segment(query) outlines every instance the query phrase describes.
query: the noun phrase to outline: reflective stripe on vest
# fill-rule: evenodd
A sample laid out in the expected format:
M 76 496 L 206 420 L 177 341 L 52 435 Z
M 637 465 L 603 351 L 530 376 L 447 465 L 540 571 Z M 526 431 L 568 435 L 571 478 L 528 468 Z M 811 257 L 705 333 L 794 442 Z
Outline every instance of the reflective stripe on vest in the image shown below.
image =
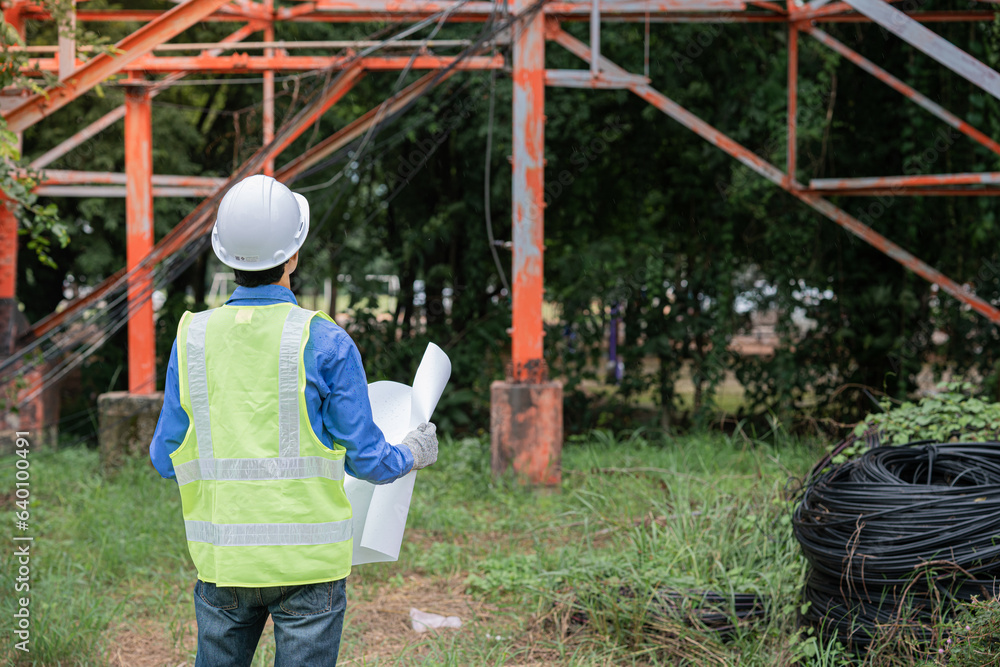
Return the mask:
M 278 384 L 279 388 L 279 419 L 278 423 L 279 443 L 279 456 L 282 458 L 299 457 L 300 417 L 298 396 L 299 348 L 304 331 L 312 316 L 310 311 L 296 308 L 290 311 L 285 320 L 280 343 Z
M 213 456 L 205 354 L 206 328 L 213 311 L 209 310 L 194 314 L 188 330 L 187 345 L 187 369 L 190 399 L 195 433 L 197 437 L 199 456 L 202 460 L 211 460 Z
M 344 462 L 315 457 L 284 457 L 270 459 L 223 459 L 195 460 L 175 466 L 176 479 L 180 486 L 199 480 L 227 481 L 240 480 L 303 479 L 320 477 L 335 481 L 344 479 Z
M 210 522 L 186 520 L 185 524 L 188 541 L 209 543 L 215 546 L 233 546 L 318 545 L 341 542 L 351 538 L 352 530 L 352 520 L 312 524 L 286 524 L 278 523 L 256 524 L 214 524 Z
M 195 433 L 197 438 L 199 455 L 198 459 L 174 466 L 178 484 L 182 486 L 195 481 L 208 480 L 220 481 L 233 480 L 305 479 L 319 477 L 337 481 L 344 479 L 344 463 L 317 457 L 299 457 L 300 419 L 298 390 L 299 346 L 305 329 L 312 317 L 312 312 L 295 308 L 286 317 L 282 332 L 279 356 L 278 387 L 278 413 L 279 457 L 275 459 L 215 459 L 212 446 L 210 414 L 208 400 L 208 384 L 205 360 L 205 340 L 208 320 L 213 311 L 203 311 L 194 315 L 188 330 L 187 347 L 187 370 Z

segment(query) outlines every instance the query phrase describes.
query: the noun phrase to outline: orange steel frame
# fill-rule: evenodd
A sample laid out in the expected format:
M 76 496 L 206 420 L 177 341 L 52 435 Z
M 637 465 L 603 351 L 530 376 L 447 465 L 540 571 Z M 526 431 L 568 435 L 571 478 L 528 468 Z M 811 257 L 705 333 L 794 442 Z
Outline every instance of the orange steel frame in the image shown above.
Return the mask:
M 799 42 L 803 34 L 822 43 L 990 151 L 1000 154 L 999 143 L 821 30 L 819 24 L 839 22 L 875 22 L 992 95 L 1000 92 L 1000 75 L 924 27 L 923 23 L 993 21 L 993 9 L 903 12 L 881 0 L 813 1 L 721 0 L 594 0 L 578 2 L 511 0 L 509 10 L 519 20 L 510 34 L 513 87 L 512 209 L 513 243 L 512 382 L 529 384 L 545 382 L 542 315 L 544 260 L 544 86 L 629 90 L 804 203 L 931 282 L 995 323 L 1000 322 L 1000 311 L 829 202 L 827 195 L 997 196 L 1000 192 L 1000 173 L 894 176 L 872 179 L 822 179 L 803 184 L 796 179 L 796 127 Z M 124 105 L 35 160 L 33 167 L 42 168 L 124 115 L 127 145 L 125 183 L 128 215 L 127 273 L 114 276 L 85 298 L 35 324 L 30 333 L 38 335 L 58 325 L 67 316 L 95 301 L 125 275 L 130 295 L 129 348 L 130 390 L 145 393 L 156 387 L 149 283 L 152 267 L 190 240 L 192 232 L 168 236 L 153 245 L 151 198 L 159 193 L 192 195 L 221 192 L 232 180 L 201 181 L 152 174 L 150 100 L 161 86 L 193 72 L 264 72 L 264 147 L 259 170 L 287 179 L 364 133 L 380 116 L 374 109 L 282 167 L 275 167 L 274 158 L 370 70 L 427 69 L 433 71 L 389 101 L 395 109 L 441 79 L 434 74 L 452 66 L 454 58 L 428 55 L 351 58 L 290 55 L 273 44 L 276 22 L 414 22 L 445 11 L 444 21 L 483 22 L 508 8 L 504 3 L 452 0 L 314 0 L 278 7 L 272 1 L 187 0 L 171 10 L 77 10 L 77 22 L 140 21 L 146 24 L 117 44 L 114 53 L 99 55 L 85 62 L 61 63 L 58 55 L 30 59 L 25 73 L 72 71 L 43 95 L 33 96 L 3 115 L 14 132 L 23 130 L 115 74 L 126 73 L 132 82 Z M 781 23 L 788 29 L 787 155 L 784 171 L 770 164 L 650 86 L 647 78 L 627 72 L 599 54 L 601 23 L 646 21 L 665 23 Z M 305 123 L 275 137 L 273 97 L 275 71 L 346 67 L 345 74 Z M 198 21 L 239 22 L 245 24 L 212 49 L 201 48 L 199 55 L 157 56 L 152 53 Z M 16 283 L 16 224 L 10 210 L 0 205 L 0 299 L 14 299 Z M 49 171 L 41 187 L 60 188 L 59 194 L 74 194 L 73 188 L 120 187 L 123 175 Z M 546 70 L 544 53 L 547 40 L 569 50 L 590 66 L 587 70 Z M 20 0 L 3 7 L 8 23 L 23 28 L 24 20 L 50 20 L 44 7 Z M 260 55 L 221 52 L 259 31 L 268 45 Z M 487 69 L 505 66 L 502 57 L 473 56 L 462 61 L 456 69 Z M 561 29 L 562 22 L 590 21 L 591 44 L 584 44 Z M 199 219 L 197 234 L 209 232 L 212 212 L 203 205 L 191 214 Z M 143 84 L 147 73 L 168 73 L 164 79 Z

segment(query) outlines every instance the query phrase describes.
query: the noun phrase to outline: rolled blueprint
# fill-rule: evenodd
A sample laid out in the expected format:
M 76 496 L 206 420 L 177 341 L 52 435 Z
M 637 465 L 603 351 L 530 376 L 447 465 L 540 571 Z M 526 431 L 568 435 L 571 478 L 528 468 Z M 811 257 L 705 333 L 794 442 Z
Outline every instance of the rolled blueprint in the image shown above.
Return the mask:
M 353 564 L 394 561 L 398 558 L 415 480 L 416 472 L 412 471 L 403 477 L 388 485 L 374 485 L 349 476 L 345 480 L 345 490 L 353 512 Z M 449 358 L 439 347 L 431 343 L 427 348 L 415 375 L 412 388 L 397 382 L 382 381 L 369 384 L 369 396 L 375 423 L 382 431 L 387 441 L 398 446 L 406 435 L 420 424 L 429 421 L 450 377 L 451 365 Z

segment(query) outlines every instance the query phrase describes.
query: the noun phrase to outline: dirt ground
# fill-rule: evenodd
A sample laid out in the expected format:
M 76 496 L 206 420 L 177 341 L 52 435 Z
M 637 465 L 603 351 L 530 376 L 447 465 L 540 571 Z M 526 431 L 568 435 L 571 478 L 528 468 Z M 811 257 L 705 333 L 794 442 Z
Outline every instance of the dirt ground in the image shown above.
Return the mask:
M 405 652 L 412 657 L 426 652 L 415 646 L 425 640 L 426 635 L 412 631 L 409 613 L 411 608 L 447 616 L 456 616 L 463 620 L 463 629 L 442 629 L 443 633 L 471 631 L 471 626 L 487 621 L 495 611 L 487 605 L 473 600 L 464 593 L 464 584 L 461 578 L 445 580 L 419 576 L 408 576 L 403 580 L 366 589 L 363 585 L 348 583 L 348 613 L 345 625 L 345 638 L 339 663 L 344 666 L 368 664 L 381 658 L 391 658 Z M 114 635 L 107 652 L 108 664 L 115 667 L 188 667 L 194 663 L 187 658 L 196 648 L 196 629 L 192 607 L 190 620 L 185 622 L 182 633 L 170 628 L 167 623 L 145 620 L 119 624 L 114 630 Z M 261 640 L 263 645 L 273 638 L 272 622 L 269 618 Z M 358 648 L 362 649 L 361 655 L 355 654 Z M 535 662 L 536 667 L 546 664 Z
M 192 619 L 182 647 L 175 641 L 170 629 L 163 624 L 148 620 L 119 625 L 107 653 L 111 667 L 178 667 L 189 664 L 186 658 L 188 648 L 193 651 L 196 641 L 196 633 L 192 609 Z

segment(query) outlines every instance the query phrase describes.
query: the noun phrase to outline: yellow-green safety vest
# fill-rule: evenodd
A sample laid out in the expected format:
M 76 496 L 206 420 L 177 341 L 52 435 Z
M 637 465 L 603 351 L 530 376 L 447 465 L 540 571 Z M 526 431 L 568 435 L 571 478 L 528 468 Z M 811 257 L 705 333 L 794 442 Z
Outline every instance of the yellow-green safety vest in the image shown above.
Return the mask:
M 320 441 L 309 422 L 305 394 L 306 381 L 303 357 L 312 318 L 326 315 L 285 303 L 262 306 L 228 306 L 183 316 L 178 327 L 177 350 L 180 401 L 190 420 L 183 443 L 171 455 L 180 491 L 189 550 L 200 579 L 221 586 L 258 587 L 307 584 L 342 579 L 350 574 L 352 547 L 351 507 L 343 489 L 345 448 L 330 449 Z

